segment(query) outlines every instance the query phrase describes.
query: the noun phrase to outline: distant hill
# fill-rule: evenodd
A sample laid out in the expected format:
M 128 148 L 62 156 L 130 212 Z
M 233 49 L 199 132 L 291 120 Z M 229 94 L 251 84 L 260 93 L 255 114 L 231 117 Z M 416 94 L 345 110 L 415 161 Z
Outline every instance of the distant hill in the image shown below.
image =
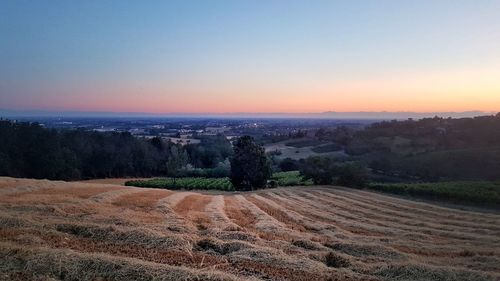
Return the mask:
M 306 118 L 329 119 L 353 119 L 390 120 L 394 119 L 401 120 L 410 118 L 419 119 L 436 116 L 446 118 L 460 118 L 481 116 L 494 114 L 493 112 L 475 111 L 453 112 L 415 112 L 405 111 L 395 112 L 383 111 L 371 112 L 367 111 L 351 112 L 338 112 L 332 111 L 313 113 L 250 113 L 246 112 L 224 113 L 156 113 L 134 112 L 105 112 L 83 111 L 55 111 L 33 110 L 16 110 L 0 109 L 0 117 L 5 118 L 34 117 L 107 117 L 140 118 L 178 117 L 187 118 L 281 118 Z

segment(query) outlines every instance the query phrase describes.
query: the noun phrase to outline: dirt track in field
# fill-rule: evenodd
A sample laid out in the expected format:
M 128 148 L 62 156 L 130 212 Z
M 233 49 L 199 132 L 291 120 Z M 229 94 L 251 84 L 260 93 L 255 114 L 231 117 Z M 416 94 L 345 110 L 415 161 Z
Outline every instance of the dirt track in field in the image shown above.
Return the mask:
M 183 192 L 142 188 L 134 188 L 96 182 L 72 182 L 0 178 L 0 280 L 124 280 L 392 280 L 500 280 L 500 215 L 460 210 L 406 200 L 374 193 L 338 187 L 301 187 L 272 189 L 239 194 Z

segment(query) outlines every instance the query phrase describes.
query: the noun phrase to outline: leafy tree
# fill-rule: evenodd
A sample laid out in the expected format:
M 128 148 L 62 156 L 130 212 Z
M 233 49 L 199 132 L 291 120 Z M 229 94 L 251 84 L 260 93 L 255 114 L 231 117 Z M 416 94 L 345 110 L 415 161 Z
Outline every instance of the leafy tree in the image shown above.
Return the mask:
M 300 172 L 305 179 L 312 179 L 315 184 L 336 184 L 351 187 L 364 187 L 368 182 L 368 174 L 365 167 L 358 163 L 336 163 L 334 159 L 328 157 L 314 156 L 306 159 L 301 163 Z
M 243 136 L 234 143 L 233 152 L 233 156 L 230 161 L 231 165 L 231 181 L 236 188 L 240 190 L 246 190 L 264 187 L 271 175 L 271 170 L 269 161 L 266 156 L 264 148 L 260 145 L 256 144 L 253 138 L 249 136 Z
M 190 164 L 197 168 L 215 168 L 219 163 L 224 161 L 229 158 L 232 153 L 231 145 L 224 135 L 219 135 L 215 136 L 205 136 L 201 137 L 201 142 L 198 144 L 190 144 L 185 147 L 188 154 L 190 158 Z
M 175 178 L 179 176 L 180 174 L 180 170 L 188 164 L 188 156 L 186 152 L 187 151 L 182 150 L 180 146 L 175 145 L 170 148 L 170 152 L 168 156 L 167 165 L 167 174 Z
M 351 163 L 341 165 L 338 169 L 338 173 L 337 184 L 342 186 L 355 187 L 359 188 L 364 187 L 368 184 L 368 174 L 366 168 L 359 164 Z
M 327 157 L 313 156 L 307 158 L 301 163 L 299 171 L 302 176 L 306 179 L 312 179 L 315 184 L 332 184 L 336 170 L 333 159 Z
M 284 159 L 279 163 L 279 168 L 282 169 L 280 170 L 285 172 L 288 171 L 294 171 L 299 169 L 299 166 L 298 161 L 288 157 Z

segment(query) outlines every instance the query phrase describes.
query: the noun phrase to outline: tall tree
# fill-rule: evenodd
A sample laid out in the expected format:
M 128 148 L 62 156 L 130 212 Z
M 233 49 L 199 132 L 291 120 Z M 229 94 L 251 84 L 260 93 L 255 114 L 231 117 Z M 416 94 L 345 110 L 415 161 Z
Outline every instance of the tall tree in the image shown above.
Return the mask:
M 235 141 L 233 149 L 234 151 L 231 160 L 231 181 L 236 188 L 240 190 L 246 190 L 264 187 L 271 175 L 270 163 L 266 156 L 264 148 L 260 145 L 256 144 L 253 138 L 249 136 L 244 136 Z
M 168 156 L 167 165 L 167 174 L 170 176 L 174 177 L 174 178 L 179 176 L 179 171 L 188 164 L 188 156 L 185 150 L 184 150 L 180 147 L 178 145 L 174 145 L 170 148 L 170 152 Z

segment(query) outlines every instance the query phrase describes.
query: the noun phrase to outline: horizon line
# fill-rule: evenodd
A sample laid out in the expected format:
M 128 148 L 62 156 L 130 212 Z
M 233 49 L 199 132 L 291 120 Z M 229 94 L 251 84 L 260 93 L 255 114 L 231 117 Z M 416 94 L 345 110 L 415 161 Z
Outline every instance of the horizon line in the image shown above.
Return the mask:
M 9 110 L 0 108 L 0 117 L 163 117 L 167 118 L 184 117 L 193 117 L 206 118 L 206 117 L 233 118 L 313 118 L 329 119 L 336 118 L 340 119 L 344 118 L 357 119 L 405 119 L 409 118 L 444 117 L 460 118 L 493 115 L 497 114 L 497 112 L 491 111 L 472 110 L 462 111 L 425 111 L 421 112 L 417 111 L 333 111 L 311 112 L 301 112 L 297 113 L 289 112 L 223 112 L 219 113 L 209 112 L 204 112 L 200 113 L 194 112 L 170 112 L 166 113 L 146 112 L 130 112 L 108 111 L 88 111 L 66 110 L 61 111 L 51 110 Z

